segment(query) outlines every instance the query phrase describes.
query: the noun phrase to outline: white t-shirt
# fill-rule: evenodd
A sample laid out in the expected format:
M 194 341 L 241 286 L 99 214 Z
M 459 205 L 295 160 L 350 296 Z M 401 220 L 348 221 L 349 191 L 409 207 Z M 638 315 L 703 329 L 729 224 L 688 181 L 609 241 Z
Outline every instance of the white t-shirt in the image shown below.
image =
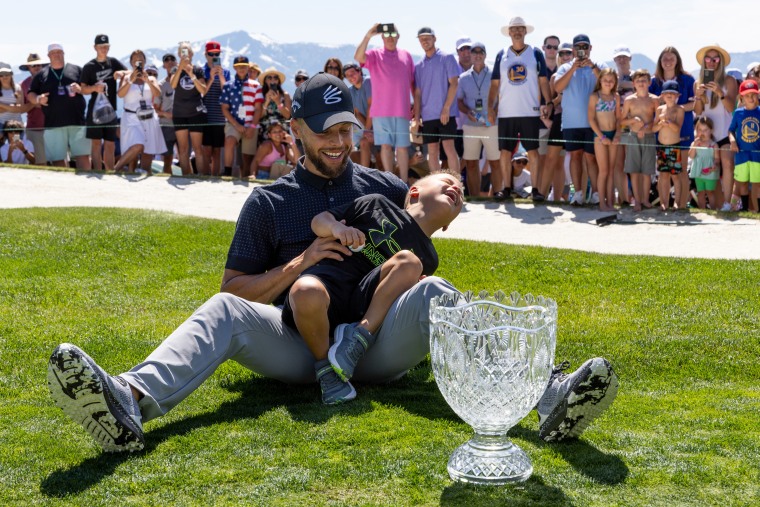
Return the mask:
M 24 154 L 20 149 L 13 150 L 11 163 L 16 164 L 28 164 L 29 162 L 26 158 Z M 7 142 L 0 147 L 0 160 L 4 163 L 8 163 L 7 159 L 9 148 L 9 143 Z M 30 141 L 26 139 L 22 139 L 22 142 L 26 150 L 31 153 L 34 153 L 34 149 L 33 145 Z

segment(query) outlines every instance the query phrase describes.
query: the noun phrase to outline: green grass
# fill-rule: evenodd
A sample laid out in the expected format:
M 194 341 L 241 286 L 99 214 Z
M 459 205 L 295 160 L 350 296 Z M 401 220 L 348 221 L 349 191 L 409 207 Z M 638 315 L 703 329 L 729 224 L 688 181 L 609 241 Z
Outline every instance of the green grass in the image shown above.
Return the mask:
M 548 445 L 538 439 L 535 412 L 511 431 L 512 437 L 533 459 L 534 475 L 519 487 L 481 488 L 452 483 L 445 470 L 449 454 L 472 434 L 441 398 L 426 362 L 391 386 L 358 386 L 358 399 L 337 409 L 320 405 L 317 386 L 293 387 L 257 377 L 235 363 L 224 364 L 199 390 L 164 417 L 146 424 L 147 450 L 135 455 L 107 455 L 50 401 L 46 384 L 46 362 L 53 348 L 63 340 L 80 345 L 106 369 L 116 374 L 139 362 L 218 287 L 234 224 L 161 213 L 87 208 L 0 211 L 0 505 L 465 505 L 756 505 L 760 494 L 757 460 L 760 455 L 759 307 L 756 299 L 760 262 L 618 256 L 438 239 L 442 274 L 462 289 L 515 290 L 554 297 L 560 308 L 557 358 L 577 364 L 594 355 L 609 357 L 621 379 L 620 392 L 614 406 L 575 442 Z

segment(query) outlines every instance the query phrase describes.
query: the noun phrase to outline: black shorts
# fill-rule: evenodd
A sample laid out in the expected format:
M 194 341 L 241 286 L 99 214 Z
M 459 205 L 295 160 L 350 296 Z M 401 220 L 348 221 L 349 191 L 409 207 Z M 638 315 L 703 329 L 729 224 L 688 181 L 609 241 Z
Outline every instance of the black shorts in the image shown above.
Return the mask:
M 553 116 L 553 121 L 552 126 L 550 130 L 548 144 L 550 146 L 558 146 L 564 148 L 565 144 L 562 132 L 561 124 L 562 118 L 562 113 L 559 113 Z
M 563 136 L 565 140 L 565 151 L 570 152 L 577 151 L 583 149 L 586 153 L 594 155 L 594 134 L 592 129 L 587 127 L 588 128 L 572 128 L 563 130 Z
M 463 130 L 459 129 L 456 131 L 455 144 L 455 149 L 457 154 L 460 159 L 462 159 L 464 151 L 463 136 Z
M 457 130 L 456 125 L 456 120 L 453 116 L 446 125 L 443 125 L 440 120 L 428 120 L 424 121 L 420 133 L 423 137 L 423 144 L 430 144 L 455 138 Z
M 118 138 L 117 133 L 119 125 L 118 119 L 117 119 L 110 123 L 105 125 L 96 125 L 91 122 L 87 122 L 86 137 L 87 139 L 96 140 L 101 140 L 115 142 Z
M 336 327 L 343 323 L 353 323 L 361 320 L 368 308 L 380 280 L 380 265 L 375 268 L 357 283 L 347 280 L 344 273 L 338 273 L 339 267 L 327 265 L 315 265 L 306 272 L 299 276 L 313 276 L 321 281 L 330 296 L 330 303 L 328 309 L 328 317 L 330 328 L 331 344 L 333 333 Z M 293 313 L 287 296 L 283 306 L 282 316 L 283 322 L 292 328 L 296 328 Z
M 173 147 L 176 143 L 176 135 L 174 127 L 168 126 L 161 126 L 161 128 L 164 139 L 167 149 L 166 153 L 170 153 L 173 151 Z
M 511 152 L 515 150 L 518 140 L 526 151 L 538 150 L 539 144 L 539 131 L 544 126 L 539 117 L 534 117 L 498 118 L 499 149 Z
M 224 124 L 209 124 L 204 127 L 202 145 L 205 146 L 210 146 L 213 148 L 220 148 L 224 147 L 225 139 Z
M 191 132 L 195 132 L 202 133 L 205 125 L 207 124 L 207 115 L 204 113 L 190 117 L 173 117 L 174 130 L 177 131 L 184 130 L 188 130 Z

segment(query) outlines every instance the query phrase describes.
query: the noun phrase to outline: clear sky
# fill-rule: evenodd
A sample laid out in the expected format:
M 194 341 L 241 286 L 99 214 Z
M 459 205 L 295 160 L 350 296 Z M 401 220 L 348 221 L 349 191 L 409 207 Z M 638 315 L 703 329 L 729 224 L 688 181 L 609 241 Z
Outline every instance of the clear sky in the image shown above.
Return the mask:
M 92 47 L 95 34 L 106 33 L 111 37 L 111 56 L 123 57 L 136 48 L 176 46 L 179 40 L 201 40 L 237 30 L 266 34 L 276 42 L 315 42 L 325 44 L 358 44 L 373 22 L 394 22 L 401 33 L 399 46 L 419 54 L 421 50 L 415 36 L 420 26 L 431 26 L 437 33 L 438 47 L 453 53 L 456 39 L 466 35 L 484 42 L 491 58 L 509 41 L 499 31 L 514 16 L 521 16 L 537 29 L 527 37 L 527 43 L 540 46 L 545 35 L 556 34 L 565 42 L 580 32 L 588 34 L 593 44 L 592 59 L 608 61 L 615 46 L 626 43 L 632 51 L 645 54 L 654 60 L 665 46 L 672 45 L 679 49 L 689 70 L 697 66 L 694 55 L 700 47 L 717 42 L 730 52 L 746 52 L 760 49 L 760 45 L 749 22 L 744 30 L 737 27 L 751 11 L 747 2 L 703 0 L 550 1 L 475 0 L 443 1 L 415 0 L 345 1 L 286 0 L 282 1 L 132 0 L 95 3 L 39 0 L 33 3 L 11 2 L 3 8 L 3 26 L 0 37 L 0 61 L 8 62 L 16 69 L 32 51 L 45 54 L 48 42 L 57 41 L 64 45 L 68 61 L 81 65 L 95 56 Z

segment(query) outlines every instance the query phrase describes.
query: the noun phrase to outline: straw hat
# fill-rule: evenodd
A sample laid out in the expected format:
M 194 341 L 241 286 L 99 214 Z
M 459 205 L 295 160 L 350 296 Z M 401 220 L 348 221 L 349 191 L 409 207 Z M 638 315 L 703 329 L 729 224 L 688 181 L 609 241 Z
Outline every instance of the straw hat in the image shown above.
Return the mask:
M 509 24 L 501 28 L 501 33 L 506 36 L 509 36 L 509 29 L 513 27 L 525 27 L 527 35 L 534 31 L 534 27 L 532 25 L 528 25 L 523 18 L 518 16 L 510 19 Z
M 24 71 L 28 71 L 30 65 L 49 65 L 49 62 L 44 60 L 36 53 L 30 53 L 25 64 L 20 65 L 20 70 Z
M 697 61 L 700 66 L 704 66 L 704 59 L 707 52 L 713 50 L 717 52 L 721 55 L 721 59 L 722 67 L 725 68 L 728 66 L 731 60 L 729 53 L 725 49 L 721 48 L 718 44 L 712 44 L 714 45 L 709 45 L 702 48 L 697 51 L 696 56 Z
M 263 72 L 259 76 L 259 82 L 264 83 L 267 77 L 271 75 L 278 76 L 280 84 L 285 83 L 285 75 L 274 67 L 269 67 Z

